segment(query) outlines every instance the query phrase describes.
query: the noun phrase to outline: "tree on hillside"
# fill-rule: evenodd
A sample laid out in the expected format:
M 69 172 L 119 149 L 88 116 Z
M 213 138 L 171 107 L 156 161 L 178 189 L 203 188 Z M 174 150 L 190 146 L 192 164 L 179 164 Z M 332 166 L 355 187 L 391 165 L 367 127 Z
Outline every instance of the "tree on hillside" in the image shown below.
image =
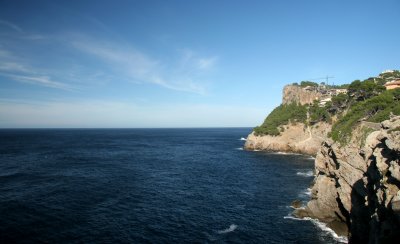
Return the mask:
M 371 79 L 367 79 L 367 80 L 361 82 L 360 80 L 356 80 L 352 82 L 349 86 L 348 91 L 348 95 L 354 99 L 358 101 L 363 101 L 379 94 L 385 90 L 385 87 L 381 85 L 377 84 L 372 80 Z
M 310 86 L 317 87 L 318 85 L 319 84 L 311 81 L 301 81 L 300 86 L 303 87 Z

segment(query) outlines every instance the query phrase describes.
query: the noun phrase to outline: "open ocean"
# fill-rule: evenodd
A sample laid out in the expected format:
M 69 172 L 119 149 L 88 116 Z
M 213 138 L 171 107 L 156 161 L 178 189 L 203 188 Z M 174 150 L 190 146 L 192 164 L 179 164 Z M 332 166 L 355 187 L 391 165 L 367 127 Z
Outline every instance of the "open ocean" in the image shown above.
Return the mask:
M 241 149 L 250 128 L 210 129 L 34 129 L 0 130 L 0 243 L 241 243 L 337 243 L 331 232 L 322 230 L 320 223 L 290 218 L 290 203 L 295 199 L 308 200 L 307 189 L 312 182 L 313 160 L 307 156 L 245 151 Z

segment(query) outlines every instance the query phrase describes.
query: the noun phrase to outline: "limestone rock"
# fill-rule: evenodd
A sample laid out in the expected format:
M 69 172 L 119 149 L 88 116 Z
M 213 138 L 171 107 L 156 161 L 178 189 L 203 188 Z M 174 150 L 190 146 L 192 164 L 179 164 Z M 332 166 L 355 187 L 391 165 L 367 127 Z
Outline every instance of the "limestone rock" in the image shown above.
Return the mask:
M 349 230 L 349 243 L 400 243 L 400 133 L 398 129 L 400 125 L 400 116 L 395 116 L 390 119 L 381 123 L 381 128 L 369 134 L 363 143 L 359 141 L 361 137 L 355 129 L 352 142 L 348 145 L 342 147 L 328 140 L 323 143 L 316 157 L 315 168 L 317 173 L 312 190 L 311 200 L 307 204 L 307 211 L 309 215 L 326 222 L 338 221 L 346 224 Z
M 316 100 L 323 96 L 322 95 L 322 94 L 316 91 L 308 90 L 299 86 L 293 85 L 288 85 L 284 87 L 283 92 L 283 99 L 282 103 L 285 104 L 293 103 L 297 103 L 302 105 L 307 104 L 312 104 L 314 100 Z
M 331 129 L 331 125 L 327 123 L 321 122 L 309 127 L 301 123 L 293 124 L 285 126 L 285 130 L 278 136 L 272 136 L 268 135 L 260 136 L 256 136 L 254 132 L 249 135 L 244 146 L 245 150 L 257 150 L 274 151 L 289 152 L 306 154 L 311 155 L 315 155 L 319 149 L 322 142 L 327 138 L 327 134 Z

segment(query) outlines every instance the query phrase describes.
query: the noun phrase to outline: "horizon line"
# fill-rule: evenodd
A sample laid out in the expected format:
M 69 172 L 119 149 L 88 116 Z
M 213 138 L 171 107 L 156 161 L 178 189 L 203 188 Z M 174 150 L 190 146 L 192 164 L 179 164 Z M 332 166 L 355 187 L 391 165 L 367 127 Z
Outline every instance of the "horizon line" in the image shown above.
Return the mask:
M 32 130 L 39 129 L 37 130 L 44 129 L 50 129 L 48 130 L 55 129 L 69 129 L 74 130 L 74 129 L 78 130 L 83 129 L 209 129 L 238 128 L 253 128 L 256 126 L 212 126 L 208 127 L 0 127 L 0 130 L 19 130 L 19 129 L 23 130 L 27 130 L 32 129 Z

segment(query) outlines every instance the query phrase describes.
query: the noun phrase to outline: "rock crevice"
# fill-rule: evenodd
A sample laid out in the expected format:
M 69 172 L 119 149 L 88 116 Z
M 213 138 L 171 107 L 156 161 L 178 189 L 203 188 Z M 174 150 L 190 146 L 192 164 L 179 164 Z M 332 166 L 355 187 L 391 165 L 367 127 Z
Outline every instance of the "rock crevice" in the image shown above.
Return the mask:
M 350 145 L 342 146 L 328 139 L 322 145 L 316 157 L 315 166 L 316 176 L 313 183 L 311 200 L 307 203 L 306 210 L 301 212 L 301 217 L 307 216 L 319 219 L 325 222 L 340 222 L 348 228 L 349 243 L 400 243 L 400 123 L 400 116 L 395 116 L 390 119 L 381 123 L 381 129 L 374 131 L 362 142 L 351 141 Z M 359 135 L 354 134 L 353 138 L 360 138 Z

